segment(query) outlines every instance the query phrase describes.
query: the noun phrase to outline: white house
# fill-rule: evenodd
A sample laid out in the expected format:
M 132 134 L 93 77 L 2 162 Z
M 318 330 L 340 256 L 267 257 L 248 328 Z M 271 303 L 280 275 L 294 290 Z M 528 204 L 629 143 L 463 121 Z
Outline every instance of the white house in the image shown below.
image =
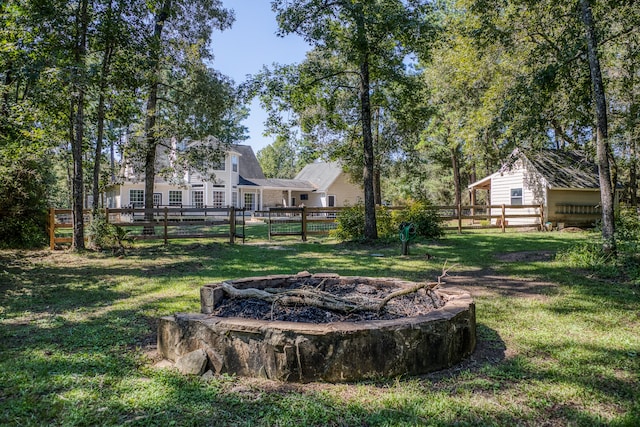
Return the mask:
M 226 149 L 224 160 L 218 165 L 208 167 L 216 178 L 212 179 L 192 169 L 179 176 L 174 176 L 168 180 L 157 174 L 154 186 L 154 206 L 176 206 L 224 208 L 231 206 L 239 208 L 245 208 L 250 211 L 265 210 L 271 207 L 306 206 L 343 206 L 354 203 L 363 198 L 363 191 L 360 186 L 350 182 L 338 163 L 315 163 L 307 166 L 293 179 L 266 179 L 251 146 L 235 144 Z M 113 185 L 106 191 L 106 206 L 110 208 L 130 207 L 142 207 L 144 203 L 144 177 L 128 168 L 124 172 L 124 182 Z M 172 155 L 168 150 L 159 150 L 156 167 L 159 171 L 164 164 L 171 161 Z M 216 144 L 214 138 L 209 138 L 207 143 Z
M 506 205 L 506 214 L 535 214 L 535 208 L 527 209 L 508 209 L 514 205 L 543 205 L 545 222 L 560 223 L 579 226 L 592 225 L 601 216 L 600 201 L 600 192 L 597 165 L 586 159 L 582 153 L 577 151 L 554 150 L 548 149 L 523 152 L 515 149 L 500 170 L 468 186 L 472 194 L 479 190 L 485 190 L 489 192 L 488 200 L 490 205 Z M 532 216 L 527 218 L 510 218 L 508 224 L 539 224 L 540 219 Z M 491 215 L 500 215 L 500 209 L 493 208 Z M 476 198 L 472 195 L 472 201 Z
M 243 179 L 240 186 L 246 195 L 253 191 L 260 202 L 260 210 L 272 207 L 283 207 L 304 205 L 311 207 L 341 207 L 355 204 L 363 198 L 363 189 L 359 185 L 352 183 L 338 162 L 317 162 L 305 166 L 294 179 Z

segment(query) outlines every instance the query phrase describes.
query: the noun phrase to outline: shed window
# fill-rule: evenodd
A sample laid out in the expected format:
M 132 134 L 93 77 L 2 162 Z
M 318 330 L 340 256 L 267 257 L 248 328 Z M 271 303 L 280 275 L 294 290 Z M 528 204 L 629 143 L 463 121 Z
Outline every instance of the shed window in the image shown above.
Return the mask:
M 510 190 L 510 195 L 511 205 L 522 205 L 523 203 L 523 197 L 522 188 L 514 188 Z

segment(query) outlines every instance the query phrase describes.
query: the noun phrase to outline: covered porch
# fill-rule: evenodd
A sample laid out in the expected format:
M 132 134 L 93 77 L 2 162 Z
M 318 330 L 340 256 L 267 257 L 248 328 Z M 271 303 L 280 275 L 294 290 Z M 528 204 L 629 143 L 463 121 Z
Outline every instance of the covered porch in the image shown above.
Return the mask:
M 312 206 L 316 206 L 315 199 L 319 196 L 316 192 L 316 188 L 312 184 L 305 181 L 278 179 L 256 179 L 242 183 L 238 187 L 241 195 L 241 199 L 245 208 L 251 211 L 259 211 L 277 207 Z

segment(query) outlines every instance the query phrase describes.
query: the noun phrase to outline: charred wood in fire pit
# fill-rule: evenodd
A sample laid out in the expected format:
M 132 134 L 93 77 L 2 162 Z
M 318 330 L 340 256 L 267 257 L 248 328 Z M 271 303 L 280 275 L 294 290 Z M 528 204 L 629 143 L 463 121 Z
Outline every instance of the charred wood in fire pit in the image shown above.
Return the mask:
M 435 309 L 444 306 L 444 300 L 432 290 L 440 286 L 440 281 L 436 283 L 423 283 L 416 286 L 391 293 L 381 300 L 373 298 L 369 299 L 361 297 L 357 299 L 344 298 L 316 289 L 267 289 L 263 290 L 254 288 L 239 289 L 226 282 L 220 283 L 220 287 L 229 297 L 244 299 L 257 299 L 272 303 L 286 306 L 305 305 L 347 314 L 357 312 L 370 311 L 380 313 L 392 299 L 424 290 L 431 300 Z

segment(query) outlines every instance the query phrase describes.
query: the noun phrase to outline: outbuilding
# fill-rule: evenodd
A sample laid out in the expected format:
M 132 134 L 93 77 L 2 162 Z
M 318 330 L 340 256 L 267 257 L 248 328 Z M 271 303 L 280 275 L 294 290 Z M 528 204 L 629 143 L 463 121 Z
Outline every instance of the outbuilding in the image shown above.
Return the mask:
M 536 208 L 520 209 L 508 208 L 517 205 L 532 205 L 543 206 L 544 221 L 556 227 L 571 226 L 593 226 L 601 217 L 601 205 L 598 166 L 579 151 L 544 149 L 527 151 L 515 149 L 498 171 L 468 186 L 474 201 L 478 190 L 488 191 L 489 206 L 505 205 L 507 214 L 531 214 L 531 217 L 513 218 L 509 220 L 510 225 L 540 225 L 540 216 L 534 216 Z M 499 215 L 498 208 L 492 208 L 491 215 Z

